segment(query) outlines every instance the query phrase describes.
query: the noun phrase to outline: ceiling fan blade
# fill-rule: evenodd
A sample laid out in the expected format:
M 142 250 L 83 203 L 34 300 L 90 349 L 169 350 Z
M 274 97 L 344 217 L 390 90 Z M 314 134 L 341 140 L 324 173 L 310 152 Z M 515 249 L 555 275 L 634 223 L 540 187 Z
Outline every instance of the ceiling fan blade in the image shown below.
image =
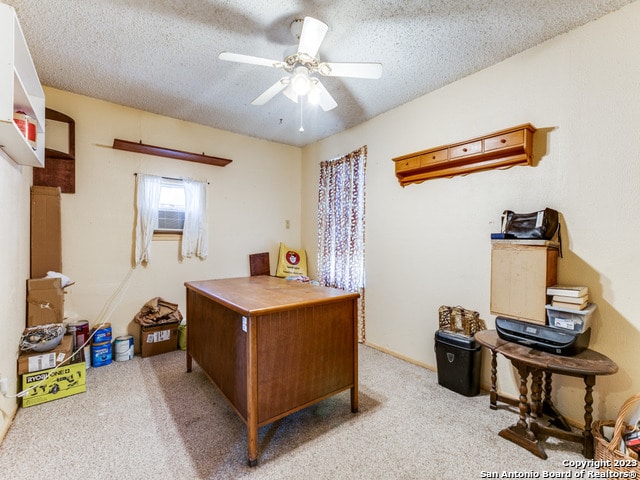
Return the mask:
M 319 20 L 311 17 L 305 17 L 302 30 L 300 35 L 300 39 L 298 49 L 298 53 L 303 53 L 312 57 L 316 56 L 320 46 L 328 30 L 328 26 Z
M 324 62 L 319 65 L 318 70 L 323 76 L 345 77 L 379 79 L 382 74 L 382 64 L 378 63 L 338 63 Z
M 333 109 L 333 108 L 337 107 L 337 103 L 331 95 L 320 81 L 316 79 L 314 82 L 313 90 L 316 92 L 310 92 L 309 97 L 317 96 L 317 101 L 320 106 L 324 111 L 328 111 Z
M 264 92 L 251 102 L 252 105 L 256 105 L 258 106 L 263 105 L 271 99 L 281 91 L 288 85 L 288 77 L 283 77 L 270 87 Z
M 298 94 L 293 91 L 293 87 L 290 81 L 285 89 L 284 88 L 283 94 L 286 96 L 295 103 L 298 103 Z
M 262 66 L 279 68 L 283 68 L 285 64 L 281 61 L 247 55 L 228 52 L 221 52 L 218 58 L 222 60 Z

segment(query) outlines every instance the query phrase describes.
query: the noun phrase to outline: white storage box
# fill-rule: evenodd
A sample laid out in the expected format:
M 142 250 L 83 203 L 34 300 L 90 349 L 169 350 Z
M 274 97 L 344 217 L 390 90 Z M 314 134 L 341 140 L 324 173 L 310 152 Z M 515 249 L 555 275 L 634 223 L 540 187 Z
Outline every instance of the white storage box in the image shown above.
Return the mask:
M 596 304 L 589 303 L 585 309 L 581 310 L 576 310 L 557 307 L 546 305 L 548 321 L 548 323 L 551 327 L 560 328 L 578 333 L 581 333 L 587 330 L 590 326 L 594 311 L 596 310 Z

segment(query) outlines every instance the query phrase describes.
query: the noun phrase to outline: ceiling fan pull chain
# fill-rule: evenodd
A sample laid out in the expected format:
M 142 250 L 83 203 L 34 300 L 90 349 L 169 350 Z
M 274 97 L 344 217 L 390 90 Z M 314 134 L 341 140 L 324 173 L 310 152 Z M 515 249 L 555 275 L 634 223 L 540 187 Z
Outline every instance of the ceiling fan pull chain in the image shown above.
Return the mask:
M 300 106 L 300 125 L 299 132 L 302 133 L 304 132 L 303 121 L 303 106 L 304 98 L 303 96 L 299 96 L 299 102 L 298 102 Z

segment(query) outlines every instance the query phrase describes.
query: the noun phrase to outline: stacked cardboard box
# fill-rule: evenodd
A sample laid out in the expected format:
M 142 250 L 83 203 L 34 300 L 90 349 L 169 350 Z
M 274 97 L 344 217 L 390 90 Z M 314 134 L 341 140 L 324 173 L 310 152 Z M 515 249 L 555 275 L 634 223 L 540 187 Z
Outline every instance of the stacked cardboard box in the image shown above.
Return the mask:
M 61 278 L 42 278 L 27 280 L 27 327 L 55 323 L 62 323 L 64 312 L 64 292 L 61 286 Z
M 61 231 L 61 193 L 59 187 L 52 187 L 32 186 L 31 191 L 31 280 L 27 280 L 27 326 L 32 326 L 53 323 L 62 323 L 64 314 L 64 300 L 61 279 L 57 278 L 45 278 L 49 271 L 62 272 Z
M 54 369 L 43 370 L 22 375 L 22 389 L 25 390 L 29 389 L 27 395 L 22 398 L 22 405 L 24 408 L 44 403 L 63 398 L 86 391 L 86 367 L 84 362 L 64 365 Z
M 28 390 L 26 396 L 22 397 L 22 407 L 27 407 L 48 402 L 86 391 L 86 367 L 84 362 L 76 363 L 71 363 L 73 348 L 72 335 L 65 335 L 57 348 L 47 352 L 22 352 L 18 358 L 18 375 L 22 375 L 22 390 Z
M 45 352 L 22 352 L 18 358 L 18 375 L 36 372 L 43 370 L 54 368 L 58 364 L 66 364 L 70 361 L 73 351 L 73 340 L 71 335 L 65 335 L 59 345 L 51 351 Z

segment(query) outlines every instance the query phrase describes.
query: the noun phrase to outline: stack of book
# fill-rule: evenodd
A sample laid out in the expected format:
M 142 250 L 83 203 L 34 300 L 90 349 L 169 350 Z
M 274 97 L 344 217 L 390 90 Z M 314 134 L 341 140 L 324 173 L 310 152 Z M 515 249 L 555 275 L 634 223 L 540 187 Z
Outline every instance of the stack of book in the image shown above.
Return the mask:
M 555 285 L 547 288 L 547 295 L 552 296 L 551 303 L 553 307 L 575 310 L 583 310 L 589 305 L 589 291 L 587 286 L 561 285 Z

